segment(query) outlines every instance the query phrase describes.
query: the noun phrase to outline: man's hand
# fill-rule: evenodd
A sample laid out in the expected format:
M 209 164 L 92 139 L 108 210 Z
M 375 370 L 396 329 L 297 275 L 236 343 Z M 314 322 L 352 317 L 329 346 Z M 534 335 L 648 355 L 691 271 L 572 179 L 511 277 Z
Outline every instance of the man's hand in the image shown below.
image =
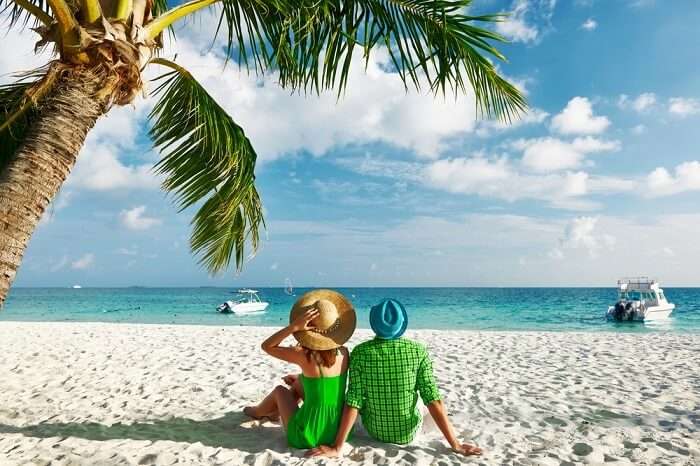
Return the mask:
M 312 449 L 308 451 L 305 455 L 307 457 L 340 457 L 340 449 L 330 446 L 322 445 Z
M 452 450 L 457 453 L 467 456 L 477 456 L 482 454 L 482 451 L 479 447 L 468 444 L 462 444 L 458 443 L 452 446 Z

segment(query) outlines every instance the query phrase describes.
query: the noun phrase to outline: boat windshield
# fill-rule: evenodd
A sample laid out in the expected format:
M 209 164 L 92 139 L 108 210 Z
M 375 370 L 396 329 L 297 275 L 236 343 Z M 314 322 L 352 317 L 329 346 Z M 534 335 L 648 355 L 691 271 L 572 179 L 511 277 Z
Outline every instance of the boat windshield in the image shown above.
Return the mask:
M 620 293 L 620 299 L 630 301 L 643 301 L 641 300 L 650 301 L 656 301 L 656 297 L 653 291 L 638 291 L 634 290 L 632 291 L 624 291 Z

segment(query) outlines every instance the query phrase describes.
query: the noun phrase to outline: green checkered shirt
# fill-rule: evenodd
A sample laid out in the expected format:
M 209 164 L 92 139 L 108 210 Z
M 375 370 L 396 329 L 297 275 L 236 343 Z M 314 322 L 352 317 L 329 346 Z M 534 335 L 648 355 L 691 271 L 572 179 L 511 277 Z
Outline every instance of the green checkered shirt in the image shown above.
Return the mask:
M 346 404 L 359 410 L 363 425 L 371 436 L 380 441 L 389 443 L 404 444 L 411 442 L 421 423 L 421 416 L 416 407 L 418 392 L 426 406 L 440 397 L 432 369 L 432 364 L 424 345 L 405 339 L 384 340 L 376 338 L 357 346 L 351 353 L 349 373 L 349 386 L 346 398 Z

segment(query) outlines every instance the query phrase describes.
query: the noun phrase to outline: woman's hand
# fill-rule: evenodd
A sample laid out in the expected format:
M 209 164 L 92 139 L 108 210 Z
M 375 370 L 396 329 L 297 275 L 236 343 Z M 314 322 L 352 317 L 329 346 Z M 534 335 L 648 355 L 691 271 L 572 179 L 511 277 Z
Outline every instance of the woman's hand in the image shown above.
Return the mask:
M 307 311 L 292 322 L 288 327 L 294 332 L 296 332 L 305 330 L 309 330 L 313 328 L 311 321 L 317 317 L 321 313 L 315 308 Z
M 317 457 L 321 456 L 333 458 L 340 456 L 340 449 L 332 446 L 321 445 L 317 447 L 310 450 L 306 452 L 305 457 Z

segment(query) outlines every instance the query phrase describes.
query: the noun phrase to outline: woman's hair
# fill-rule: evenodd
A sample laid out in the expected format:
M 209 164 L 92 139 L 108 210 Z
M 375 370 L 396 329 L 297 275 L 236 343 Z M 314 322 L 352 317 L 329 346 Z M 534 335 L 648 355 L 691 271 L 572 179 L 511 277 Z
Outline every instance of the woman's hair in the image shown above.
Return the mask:
M 335 364 L 338 351 L 338 349 L 336 348 L 328 350 L 314 350 L 304 347 L 304 352 L 307 358 L 310 362 L 313 361 L 319 365 L 325 367 L 331 367 Z

